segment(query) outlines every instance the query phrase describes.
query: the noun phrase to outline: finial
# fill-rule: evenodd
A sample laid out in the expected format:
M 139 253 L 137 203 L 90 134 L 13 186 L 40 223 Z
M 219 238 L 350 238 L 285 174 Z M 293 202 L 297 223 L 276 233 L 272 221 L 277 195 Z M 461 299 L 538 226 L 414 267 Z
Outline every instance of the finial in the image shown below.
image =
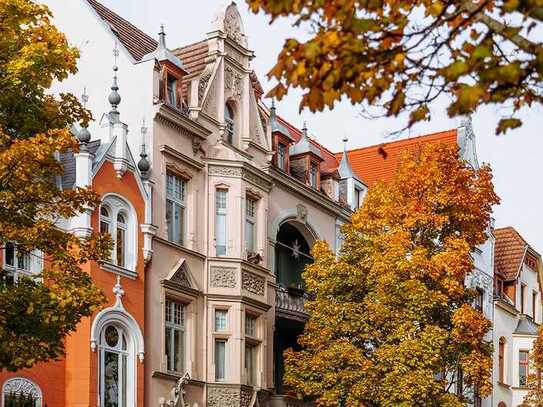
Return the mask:
M 348 150 L 347 149 L 347 144 L 349 140 L 347 136 L 345 135 L 342 140 L 344 144 L 344 151 Z
M 81 96 L 82 104 L 83 102 L 83 107 L 86 108 L 87 103 L 89 100 L 89 95 L 87 93 L 87 87 L 85 86 L 83 90 L 83 92 Z
M 160 27 L 159 38 L 159 48 L 161 48 L 166 49 L 166 45 L 165 36 L 166 36 L 163 23 Z
M 148 158 L 147 160 L 146 145 L 146 140 L 147 128 L 145 124 L 145 119 L 143 119 L 142 124 L 141 130 L 142 142 L 141 146 L 140 159 L 138 163 L 138 168 L 143 176 L 145 177 L 150 169 L 150 164 Z
M 117 303 L 120 303 L 122 298 L 122 295 L 123 297 L 125 293 L 120 283 L 120 277 L 118 274 L 117 277 L 116 283 L 113 289 L 113 292 L 117 300 Z
M 114 59 L 114 63 L 113 70 L 114 72 L 113 83 L 111 87 L 112 92 L 110 94 L 108 98 L 110 104 L 112 108 L 110 112 L 110 121 L 114 123 L 119 121 L 119 113 L 117 109 L 121 101 L 121 97 L 118 91 L 119 89 L 117 81 L 117 73 L 118 69 L 117 62 L 117 58 L 119 54 L 119 51 L 117 46 L 117 42 L 115 42 L 115 47 L 113 51 Z
M 303 125 L 302 132 L 305 138 L 306 137 L 307 137 L 308 130 L 307 127 L 307 123 L 304 119 Z
M 81 150 L 84 151 L 86 150 L 86 144 L 90 141 L 91 137 L 91 135 L 88 129 L 88 124 L 82 124 L 81 126 L 81 130 L 78 132 L 77 137 L 78 140 L 81 145 Z M 81 99 L 84 108 L 86 108 L 86 103 L 88 102 L 89 98 L 88 94 L 87 93 L 86 87 L 84 87 L 83 94 L 82 92 Z

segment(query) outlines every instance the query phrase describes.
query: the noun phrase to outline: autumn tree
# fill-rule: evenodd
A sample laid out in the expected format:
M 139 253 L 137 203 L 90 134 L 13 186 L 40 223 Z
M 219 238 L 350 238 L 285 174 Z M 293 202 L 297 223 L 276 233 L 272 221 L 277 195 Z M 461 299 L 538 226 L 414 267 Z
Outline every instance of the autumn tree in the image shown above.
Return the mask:
M 55 180 L 64 172 L 57 155 L 70 149 L 77 151 L 78 145 L 67 128 L 74 122 L 86 124 L 91 117 L 72 94 L 55 95 L 47 93 L 54 81 L 61 81 L 76 72 L 77 50 L 69 45 L 64 35 L 52 25 L 50 12 L 46 7 L 29 0 L 0 0 L 0 238 L 4 268 L 0 280 L 0 369 L 15 370 L 62 355 L 64 338 L 84 316 L 89 316 L 103 300 L 101 292 L 93 285 L 89 275 L 79 267 L 88 261 L 103 258 L 109 249 L 109 238 L 93 235 L 80 239 L 58 227 L 63 221 L 85 210 L 92 210 L 99 202 L 95 193 L 87 189 L 62 190 Z M 14 276 L 11 266 L 27 269 L 29 260 L 37 257 L 38 262 L 43 262 L 43 271 L 35 276 Z
M 306 306 L 310 316 L 303 333 L 299 338 L 300 351 L 289 350 L 285 352 L 286 382 L 299 396 L 315 399 L 320 406 L 405 406 L 465 406 L 470 397 L 453 393 L 461 371 L 465 388 L 477 386 L 481 397 L 491 392 L 491 345 L 482 340 L 491 323 L 471 306 L 476 291 L 465 286 L 466 277 L 472 272 L 474 266 L 471 254 L 478 245 L 486 241 L 492 206 L 499 201 L 493 190 L 491 171 L 486 165 L 476 170 L 458 158 L 457 148 L 443 144 L 433 144 L 405 154 L 392 182 L 379 182 L 369 190 L 362 208 L 352 216 L 352 223 L 343 226 L 344 242 L 338 258 L 324 242 L 317 242 L 313 249 L 314 263 L 305 269 L 303 276 L 308 290 L 313 297 Z
M 536 340 L 534 342 L 532 350 L 530 354 L 530 365 L 528 379 L 529 392 L 525 397 L 523 401 L 523 407 L 543 407 L 543 391 L 541 373 L 543 370 L 543 326 L 540 326 Z
M 327 106 L 331 108 L 344 96 L 354 104 L 360 104 L 374 114 L 396 116 L 404 112 L 409 113 L 408 126 L 423 120 L 430 120 L 429 104 L 444 94 L 451 96 L 447 111 L 450 117 L 473 113 L 480 105 L 497 104 L 509 107 L 510 115 L 502 118 L 497 129 L 498 133 L 520 126 L 522 122 L 514 115 L 521 107 L 542 103 L 543 61 L 542 36 L 543 4 L 542 0 L 480 0 L 367 1 L 349 0 L 246 0 L 254 12 L 263 11 L 274 19 L 284 16 L 292 17 L 296 24 L 308 25 L 310 38 L 304 42 L 293 39 L 286 40 L 276 64 L 268 75 L 279 81 L 269 94 L 281 99 L 290 87 L 300 87 L 304 92 L 300 107 L 309 107 L 312 111 L 321 110 Z

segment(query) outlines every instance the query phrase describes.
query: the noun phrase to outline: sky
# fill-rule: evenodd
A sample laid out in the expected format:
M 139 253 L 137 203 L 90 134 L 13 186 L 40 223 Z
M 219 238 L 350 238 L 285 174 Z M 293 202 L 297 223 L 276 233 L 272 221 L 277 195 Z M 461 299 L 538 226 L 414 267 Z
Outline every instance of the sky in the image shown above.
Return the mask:
M 522 127 L 500 136 L 495 135 L 496 124 L 504 111 L 502 106 L 480 108 L 472 117 L 476 137 L 479 162 L 490 164 L 493 170 L 495 188 L 502 201 L 494 210 L 495 223 L 497 227 L 514 226 L 535 249 L 543 254 L 543 217 L 541 203 L 543 199 L 542 169 L 543 165 L 543 107 L 539 106 L 523 110 L 520 117 L 524 123 Z M 333 151 L 340 151 L 344 148 L 342 140 L 345 136 L 349 139 L 348 148 L 354 148 L 381 143 L 392 140 L 390 134 L 404 126 L 404 122 L 397 119 L 368 120 L 360 115 L 360 109 L 346 101 L 336 105 L 333 109 L 313 114 L 306 110 L 299 113 L 300 91 L 293 90 L 276 105 L 278 113 L 300 128 L 305 119 L 311 136 Z M 202 40 L 211 28 L 214 17 L 223 3 L 219 0 L 101 0 L 101 2 L 156 39 L 160 24 L 165 24 L 168 48 L 173 48 Z M 249 47 L 256 53 L 252 65 L 266 91 L 272 88 L 274 82 L 267 79 L 266 74 L 272 67 L 286 38 L 292 37 L 303 38 L 307 35 L 302 28 L 292 27 L 292 22 L 284 19 L 269 25 L 269 18 L 262 14 L 255 15 L 250 12 L 245 2 L 239 0 L 237 4 L 243 19 L 245 33 L 248 37 Z M 404 137 L 415 136 L 457 127 L 461 120 L 448 118 L 445 111 L 447 100 L 442 98 L 431 106 L 432 120 L 415 126 Z

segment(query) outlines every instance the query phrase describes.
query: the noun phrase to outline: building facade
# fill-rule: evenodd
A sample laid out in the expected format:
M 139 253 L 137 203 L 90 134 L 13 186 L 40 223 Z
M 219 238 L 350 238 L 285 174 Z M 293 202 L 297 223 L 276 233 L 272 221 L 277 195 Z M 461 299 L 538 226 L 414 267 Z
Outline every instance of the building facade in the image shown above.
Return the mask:
M 93 317 L 83 321 L 78 331 L 66 341 L 67 358 L 12 375 L 0 374 L 0 386 L 11 388 L 30 384 L 48 406 L 157 406 L 171 399 L 171 389 L 182 380 L 184 400 L 191 406 L 266 406 L 275 407 L 303 405 L 287 397 L 283 382 L 283 350 L 294 346 L 308 316 L 304 309 L 305 294 L 301 274 L 305 265 L 312 261 L 309 249 L 317 239 L 326 240 L 337 252 L 341 245 L 340 227 L 362 203 L 366 191 L 378 180 L 392 178 L 402 150 L 433 142 L 457 144 L 464 159 L 477 167 L 474 135 L 469 120 L 453 130 L 335 154 L 317 142 L 305 124 L 300 130 L 263 101 L 263 89 L 251 67 L 253 56 L 235 3 L 220 9 L 207 35 L 201 42 L 177 48 L 168 47 L 163 27 L 155 40 L 95 0 L 46 0 L 58 26 L 81 51 L 79 71 L 55 89 L 79 94 L 87 88 L 88 105 L 96 119 L 88 128 L 95 141 L 87 141 L 86 129 L 73 129 L 87 149 L 77 155 L 64 157 L 68 178 L 94 187 L 104 199 L 97 213 L 81 215 L 66 227 L 80 234 L 92 228 L 124 237 L 126 255 L 100 265 L 89 265 L 89 272 L 108 296 L 110 304 Z M 466 283 L 481 292 L 477 304 L 489 320 L 493 320 L 494 238 L 489 229 L 488 241 L 473 254 L 476 268 Z M 129 348 L 108 346 L 107 329 L 113 336 L 126 337 Z M 480 401 L 473 389 L 461 389 L 478 406 L 492 406 L 492 397 Z M 111 351 L 118 356 L 119 367 L 107 369 Z M 110 93 L 111 65 L 115 64 L 116 80 Z M 140 153 L 141 158 L 135 161 L 131 152 Z M 134 372 L 130 378 L 117 372 Z
M 517 406 L 521 405 L 528 391 L 528 376 L 530 372 L 530 354 L 542 320 L 541 295 L 541 284 L 543 280 L 541 257 L 535 249 L 512 227 L 507 227 L 494 230 L 496 238 L 495 261 L 495 284 L 494 353 L 494 372 L 493 376 L 494 390 L 494 400 L 499 407 Z

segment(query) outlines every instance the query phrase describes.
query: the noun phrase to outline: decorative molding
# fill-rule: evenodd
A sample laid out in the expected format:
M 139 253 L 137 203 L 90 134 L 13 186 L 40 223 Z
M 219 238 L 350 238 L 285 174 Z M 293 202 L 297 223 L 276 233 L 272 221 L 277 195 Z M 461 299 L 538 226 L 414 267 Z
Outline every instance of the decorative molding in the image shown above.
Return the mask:
M 190 166 L 196 169 L 201 170 L 204 166 L 204 164 L 188 156 L 168 145 L 162 145 L 159 147 L 159 151 L 172 157 L 177 159 Z
M 242 176 L 242 168 L 238 167 L 221 166 L 211 165 L 209 167 L 209 175 L 213 175 L 229 177 L 236 177 L 238 178 Z
M 263 296 L 265 292 L 265 279 L 259 276 L 254 274 L 247 271 L 242 271 L 242 289 L 254 294 L 258 295 Z
M 167 104 L 163 103 L 159 105 L 155 115 L 156 120 L 172 128 L 182 134 L 190 138 L 195 137 L 205 140 L 211 133 L 210 131 L 198 123 Z
M 296 209 L 297 211 L 296 220 L 304 224 L 308 221 L 307 220 L 308 211 L 306 206 L 300 203 L 301 204 L 297 204 Z
M 236 268 L 216 266 L 210 266 L 210 286 L 216 288 L 234 288 L 237 286 L 236 277 Z
M 205 70 L 200 78 L 198 85 L 198 106 L 202 103 L 209 81 L 211 78 L 212 74 L 212 70 L 208 68 L 207 66 Z
M 246 46 L 245 40 L 245 36 L 242 30 L 242 24 L 241 17 L 234 2 L 226 8 L 224 18 L 224 31 L 227 37 L 231 39 L 242 46 Z
M 256 398 L 256 392 L 251 387 L 236 385 L 229 385 L 209 384 L 207 387 L 207 407 L 249 407 L 253 406 Z

